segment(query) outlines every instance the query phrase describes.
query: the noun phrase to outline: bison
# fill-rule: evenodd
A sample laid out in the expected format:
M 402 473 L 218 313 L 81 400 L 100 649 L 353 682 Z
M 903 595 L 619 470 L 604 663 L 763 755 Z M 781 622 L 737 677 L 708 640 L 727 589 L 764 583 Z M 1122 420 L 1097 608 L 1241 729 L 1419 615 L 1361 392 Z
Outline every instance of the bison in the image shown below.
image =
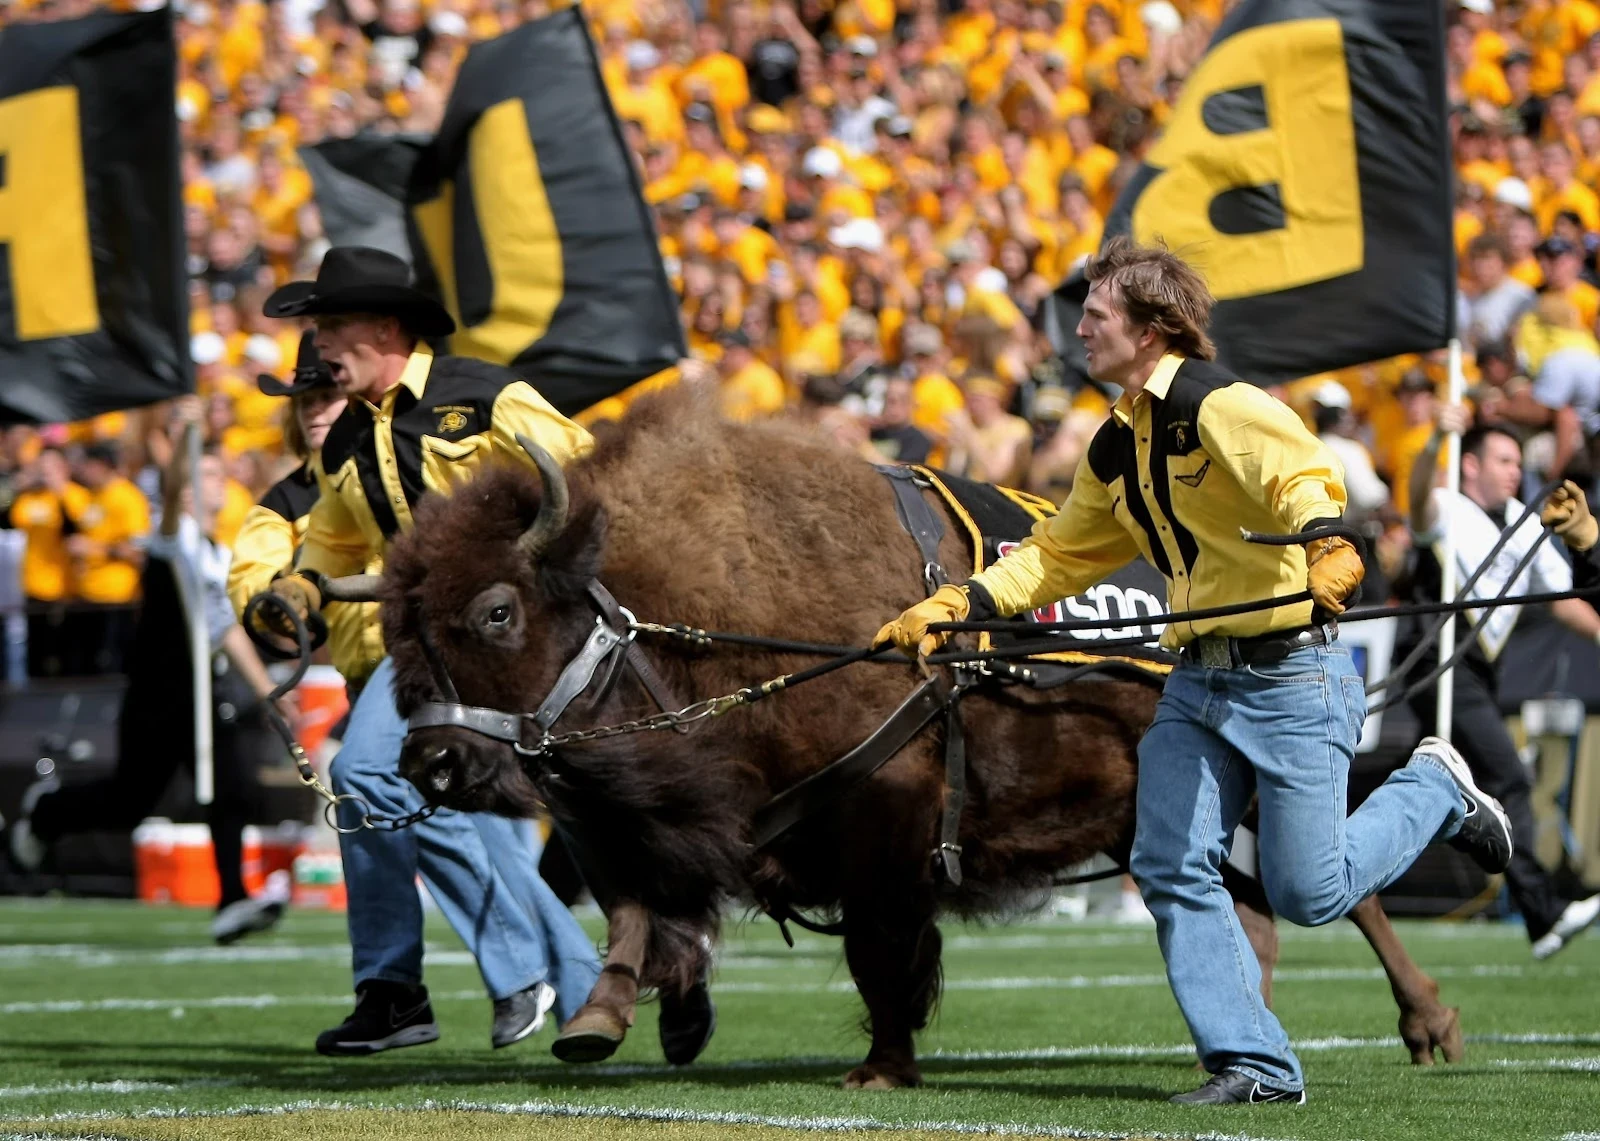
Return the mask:
M 942 722 L 923 729 L 878 771 L 763 851 L 749 842 L 756 809 L 856 746 L 888 718 L 920 680 L 916 665 L 863 663 L 684 729 L 621 735 L 527 756 L 508 742 L 449 725 L 415 728 L 406 742 L 401 769 L 434 804 L 520 816 L 548 809 L 616 895 L 607 968 L 589 1004 L 565 1026 L 556 1051 L 572 1060 L 605 1056 L 628 1028 L 640 985 L 681 996 L 703 968 L 719 918 L 730 901 L 754 903 L 779 915 L 806 908 L 836 917 L 848 966 L 866 1006 L 870 1052 L 844 1079 L 848 1087 L 892 1088 L 920 1083 L 912 1037 L 927 1021 L 940 987 L 940 915 L 1001 916 L 1038 897 L 1064 869 L 1104 852 L 1125 859 L 1132 839 L 1137 743 L 1153 715 L 1159 688 L 1136 680 L 1081 680 L 1046 691 L 988 682 L 962 701 L 969 781 L 959 825 L 961 885 L 936 876 L 934 859 L 946 791 Z M 648 397 L 598 435 L 596 450 L 566 472 L 490 469 L 457 491 L 419 504 L 413 530 L 393 546 L 382 585 L 383 621 L 402 713 L 444 698 L 494 710 L 530 712 L 540 705 L 597 625 L 590 584 L 597 581 L 642 620 L 840 645 L 864 645 L 884 620 L 926 593 L 918 546 L 897 521 L 891 487 L 873 467 L 786 423 L 728 424 L 690 393 Z M 759 648 L 696 645 L 659 636 L 639 642 L 664 689 L 686 705 L 816 661 Z M 1413 1061 L 1460 1057 L 1458 1017 L 1400 947 L 1374 899 L 1355 916 L 1388 969 Z M 634 672 L 623 670 L 589 685 L 556 728 L 612 724 L 655 713 L 659 706 Z M 1256 884 L 1234 890 L 1269 980 L 1276 950 L 1268 900 Z M 941 561 L 959 581 L 973 558 L 952 528 L 942 540 Z

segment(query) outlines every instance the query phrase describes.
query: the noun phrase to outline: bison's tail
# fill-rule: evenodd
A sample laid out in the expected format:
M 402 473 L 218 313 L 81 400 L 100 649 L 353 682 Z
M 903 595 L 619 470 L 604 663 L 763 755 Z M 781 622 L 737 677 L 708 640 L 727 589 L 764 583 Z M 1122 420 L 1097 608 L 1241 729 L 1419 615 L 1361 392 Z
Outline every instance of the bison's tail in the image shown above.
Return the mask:
M 714 911 L 703 920 L 667 917 L 652 912 L 649 937 L 641 985 L 680 994 L 686 991 L 698 981 L 709 968 L 712 948 L 718 935 L 719 924 Z

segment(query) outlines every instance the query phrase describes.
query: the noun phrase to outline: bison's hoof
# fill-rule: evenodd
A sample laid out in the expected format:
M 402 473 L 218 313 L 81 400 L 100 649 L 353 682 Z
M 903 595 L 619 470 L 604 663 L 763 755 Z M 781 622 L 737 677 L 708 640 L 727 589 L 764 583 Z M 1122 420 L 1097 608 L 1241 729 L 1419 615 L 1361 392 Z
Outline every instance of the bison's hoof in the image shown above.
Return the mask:
M 572 1064 L 592 1063 L 602 1061 L 612 1056 L 624 1040 L 627 1030 L 626 1022 L 609 1008 L 590 1004 L 584 1006 L 566 1025 L 552 1043 L 550 1052 L 561 1061 Z
M 868 1063 L 856 1068 L 845 1076 L 844 1089 L 882 1090 L 913 1087 L 921 1084 L 920 1074 L 914 1069 L 906 1070 L 881 1064 Z
M 1411 1011 L 1402 1014 L 1400 1022 L 1400 1034 L 1411 1054 L 1413 1065 L 1434 1065 L 1434 1051 L 1438 1049 L 1447 1063 L 1458 1063 L 1464 1058 L 1464 1041 L 1460 1026 L 1458 1008 L 1437 1007 L 1426 1013 Z

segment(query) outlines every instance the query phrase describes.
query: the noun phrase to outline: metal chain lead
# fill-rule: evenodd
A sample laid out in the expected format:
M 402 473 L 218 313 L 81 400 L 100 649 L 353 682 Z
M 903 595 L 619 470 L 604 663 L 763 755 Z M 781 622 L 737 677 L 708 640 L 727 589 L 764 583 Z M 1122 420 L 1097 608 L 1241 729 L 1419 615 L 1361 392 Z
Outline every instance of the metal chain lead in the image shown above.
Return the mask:
M 720 715 L 753 699 L 753 692 L 770 691 L 780 688 L 787 675 L 783 675 L 761 686 L 743 689 L 730 694 L 693 703 L 679 710 L 660 713 L 651 716 L 585 730 L 575 730 L 559 734 L 546 734 L 531 749 L 515 742 L 512 746 L 519 755 L 530 757 L 542 755 L 562 746 L 592 742 L 640 732 L 669 730 Z
M 355 833 L 365 830 L 397 831 L 428 819 L 439 810 L 436 806 L 428 805 L 419 810 L 402 816 L 394 817 L 373 813 L 370 804 L 358 794 L 337 794 L 324 784 L 315 771 L 308 756 L 285 719 L 270 701 L 266 706 L 270 719 L 287 746 L 298 773 L 300 782 L 324 800 L 323 818 L 333 830 L 342 835 Z M 350 827 L 342 826 L 338 818 L 338 808 L 342 801 L 359 805 L 360 817 L 358 823 Z

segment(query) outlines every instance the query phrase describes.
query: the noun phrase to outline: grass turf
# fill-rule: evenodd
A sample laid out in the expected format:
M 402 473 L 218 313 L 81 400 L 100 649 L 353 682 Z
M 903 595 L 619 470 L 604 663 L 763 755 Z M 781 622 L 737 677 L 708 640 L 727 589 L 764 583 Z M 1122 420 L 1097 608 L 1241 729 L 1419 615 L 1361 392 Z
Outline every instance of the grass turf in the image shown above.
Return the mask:
M 1276 1005 L 1301 1050 L 1312 1101 L 1305 1107 L 1180 1110 L 1163 1099 L 1200 1081 L 1149 930 L 1048 922 L 947 929 L 946 994 L 934 1025 L 919 1039 L 927 1086 L 895 1093 L 842 1091 L 838 1079 L 865 1052 L 857 1002 L 834 941 L 802 935 L 791 952 L 768 921 L 731 928 L 714 986 L 721 1022 L 711 1050 L 691 1069 L 674 1071 L 661 1064 L 653 1007 L 644 1008 L 632 1036 L 612 1064 L 565 1068 L 547 1054 L 550 1031 L 504 1052 L 488 1048 L 489 1007 L 470 959 L 436 916 L 430 916 L 428 973 L 443 1040 L 366 1059 L 322 1060 L 309 1049 L 315 1032 L 340 1020 L 350 1004 L 342 916 L 293 913 L 275 933 L 224 951 L 208 946 L 203 912 L 70 901 L 0 902 L 0 1137 L 30 1135 L 256 1139 L 433 1135 L 589 1139 L 792 1138 L 799 1132 L 897 1128 L 925 1137 L 987 1129 L 1078 1136 L 1431 1139 L 1600 1138 L 1600 938 L 1590 934 L 1548 964 L 1533 964 L 1520 926 L 1403 924 L 1406 943 L 1462 1012 L 1469 1058 L 1460 1066 L 1414 1069 L 1394 1035 L 1394 1006 L 1375 960 L 1348 923 L 1313 932 L 1285 926 Z

